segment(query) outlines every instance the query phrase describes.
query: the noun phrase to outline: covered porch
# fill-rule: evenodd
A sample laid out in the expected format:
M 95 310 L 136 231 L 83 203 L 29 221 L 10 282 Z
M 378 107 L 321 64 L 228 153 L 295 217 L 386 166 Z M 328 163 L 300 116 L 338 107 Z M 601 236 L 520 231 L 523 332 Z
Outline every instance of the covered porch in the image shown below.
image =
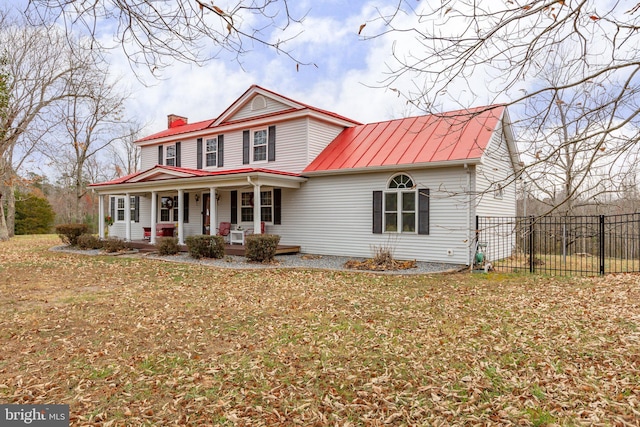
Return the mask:
M 176 236 L 180 245 L 184 245 L 187 236 L 205 234 L 210 235 L 223 234 L 228 243 L 238 242 L 238 235 L 267 233 L 276 235 L 281 223 L 281 206 L 282 189 L 298 189 L 307 179 L 296 174 L 258 169 L 246 169 L 231 171 L 209 171 L 160 166 L 156 166 L 149 170 L 106 183 L 92 186 L 98 194 L 99 224 L 99 234 L 102 239 L 106 237 L 106 217 L 115 223 L 108 228 L 109 235 L 118 237 L 130 242 L 146 239 L 148 244 L 155 244 L 159 237 Z M 220 233 L 221 223 L 236 233 Z M 290 246 L 295 247 L 295 242 L 285 242 Z M 230 252 L 239 250 L 229 247 Z

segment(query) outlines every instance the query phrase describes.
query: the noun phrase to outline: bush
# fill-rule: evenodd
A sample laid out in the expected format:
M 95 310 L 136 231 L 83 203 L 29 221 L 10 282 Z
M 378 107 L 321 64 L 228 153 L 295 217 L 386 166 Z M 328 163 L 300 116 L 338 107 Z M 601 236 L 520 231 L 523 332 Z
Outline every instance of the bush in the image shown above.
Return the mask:
M 79 236 L 77 240 L 77 246 L 81 249 L 85 250 L 94 249 L 100 249 L 103 247 L 103 243 L 98 236 L 91 234 L 86 233 Z
M 55 219 L 55 213 L 46 198 L 39 197 L 34 194 L 24 194 L 16 191 L 15 214 L 15 235 L 36 234 L 43 234 L 50 233 Z
M 217 258 L 215 259 L 223 258 L 225 254 L 224 245 L 224 240 L 222 236 L 199 235 L 197 236 L 188 236 L 185 241 L 190 256 L 196 259 L 205 258 Z
M 121 239 L 113 237 L 106 240 L 102 241 L 104 251 L 109 253 L 113 253 L 123 251 L 129 249 L 130 245 L 128 243 Z
M 165 237 L 157 239 L 156 246 L 158 250 L 159 255 L 176 255 L 179 251 L 178 243 L 178 239 L 174 237 Z
M 76 246 L 77 244 L 78 237 L 88 232 L 88 224 L 62 224 L 55 227 L 56 232 L 63 242 L 71 246 Z
M 246 236 L 245 240 L 246 250 L 246 256 L 250 261 L 267 262 L 272 261 L 276 254 L 276 250 L 280 239 L 280 235 L 257 234 Z

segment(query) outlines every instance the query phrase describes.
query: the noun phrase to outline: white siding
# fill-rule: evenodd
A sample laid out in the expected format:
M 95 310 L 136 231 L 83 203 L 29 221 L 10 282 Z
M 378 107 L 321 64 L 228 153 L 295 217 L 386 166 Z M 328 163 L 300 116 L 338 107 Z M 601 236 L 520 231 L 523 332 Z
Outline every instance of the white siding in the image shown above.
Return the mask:
M 516 215 L 516 181 L 515 173 L 507 147 L 507 143 L 501 125 L 496 130 L 482 159 L 482 164 L 476 168 L 476 212 L 477 216 L 501 217 L 512 217 Z M 489 241 L 502 241 L 500 248 L 486 247 L 486 260 L 493 261 L 511 256 L 515 243 L 515 236 L 498 236 L 494 238 L 487 235 L 492 230 L 484 230 L 484 236 Z M 496 194 L 497 185 L 502 185 L 502 198 Z M 507 242 L 508 238 L 512 238 L 512 243 Z
M 332 141 L 341 133 L 344 128 L 315 120 L 311 119 L 309 120 L 308 135 L 308 152 L 307 163 L 311 163 L 320 153 Z
M 266 101 L 266 108 L 255 110 L 252 109 L 253 99 L 256 97 L 252 97 L 247 103 L 234 114 L 230 117 L 225 120 L 228 121 L 232 121 L 250 118 L 251 117 L 260 116 L 290 109 L 291 107 L 268 97 L 263 97 Z
M 281 235 L 281 244 L 300 245 L 303 252 L 317 254 L 370 257 L 374 246 L 388 246 L 394 249 L 394 258 L 461 264 L 468 263 L 469 241 L 468 207 L 465 196 L 460 194 L 462 187 L 466 182 L 466 172 L 461 168 L 429 170 L 410 173 L 419 188 L 430 188 L 430 235 L 398 233 L 372 234 L 372 203 L 373 191 L 386 189 L 388 179 L 396 173 L 383 173 L 320 177 L 313 177 L 298 190 L 282 189 L 282 225 L 270 226 L 268 232 Z
M 150 146 L 141 146 L 141 171 L 147 170 L 153 167 L 157 164 L 158 158 L 158 145 L 154 145 Z

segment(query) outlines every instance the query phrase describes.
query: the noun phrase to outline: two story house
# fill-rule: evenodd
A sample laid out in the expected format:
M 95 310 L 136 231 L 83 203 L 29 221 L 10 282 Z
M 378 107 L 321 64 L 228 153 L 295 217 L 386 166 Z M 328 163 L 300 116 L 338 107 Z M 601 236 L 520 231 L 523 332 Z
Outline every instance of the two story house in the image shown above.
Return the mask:
M 143 239 L 145 227 L 152 243 L 164 232 L 163 224 L 178 236 L 181 244 L 188 235 L 217 233 L 220 222 L 257 233 L 279 234 L 282 244 L 299 246 L 304 253 L 368 257 L 376 247 L 391 247 L 396 258 L 469 265 L 472 259 L 476 215 L 514 216 L 516 207 L 515 182 L 519 161 L 506 108 L 500 105 L 366 124 L 297 101 L 254 85 L 216 118 L 193 123 L 184 117 L 169 114 L 167 129 L 136 141 L 141 148 L 141 172 L 91 186 L 99 194 L 100 232 L 103 238 L 106 214 L 115 220 L 108 230 L 109 235 L 131 240 Z

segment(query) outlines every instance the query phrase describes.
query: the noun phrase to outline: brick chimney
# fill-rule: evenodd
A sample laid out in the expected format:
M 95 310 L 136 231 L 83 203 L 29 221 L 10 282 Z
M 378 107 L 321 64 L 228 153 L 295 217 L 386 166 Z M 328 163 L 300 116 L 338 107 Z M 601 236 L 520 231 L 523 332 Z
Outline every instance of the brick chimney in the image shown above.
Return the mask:
M 173 128 L 184 125 L 188 123 L 188 119 L 186 117 L 180 116 L 174 114 L 170 114 L 167 116 L 168 122 L 168 128 Z

